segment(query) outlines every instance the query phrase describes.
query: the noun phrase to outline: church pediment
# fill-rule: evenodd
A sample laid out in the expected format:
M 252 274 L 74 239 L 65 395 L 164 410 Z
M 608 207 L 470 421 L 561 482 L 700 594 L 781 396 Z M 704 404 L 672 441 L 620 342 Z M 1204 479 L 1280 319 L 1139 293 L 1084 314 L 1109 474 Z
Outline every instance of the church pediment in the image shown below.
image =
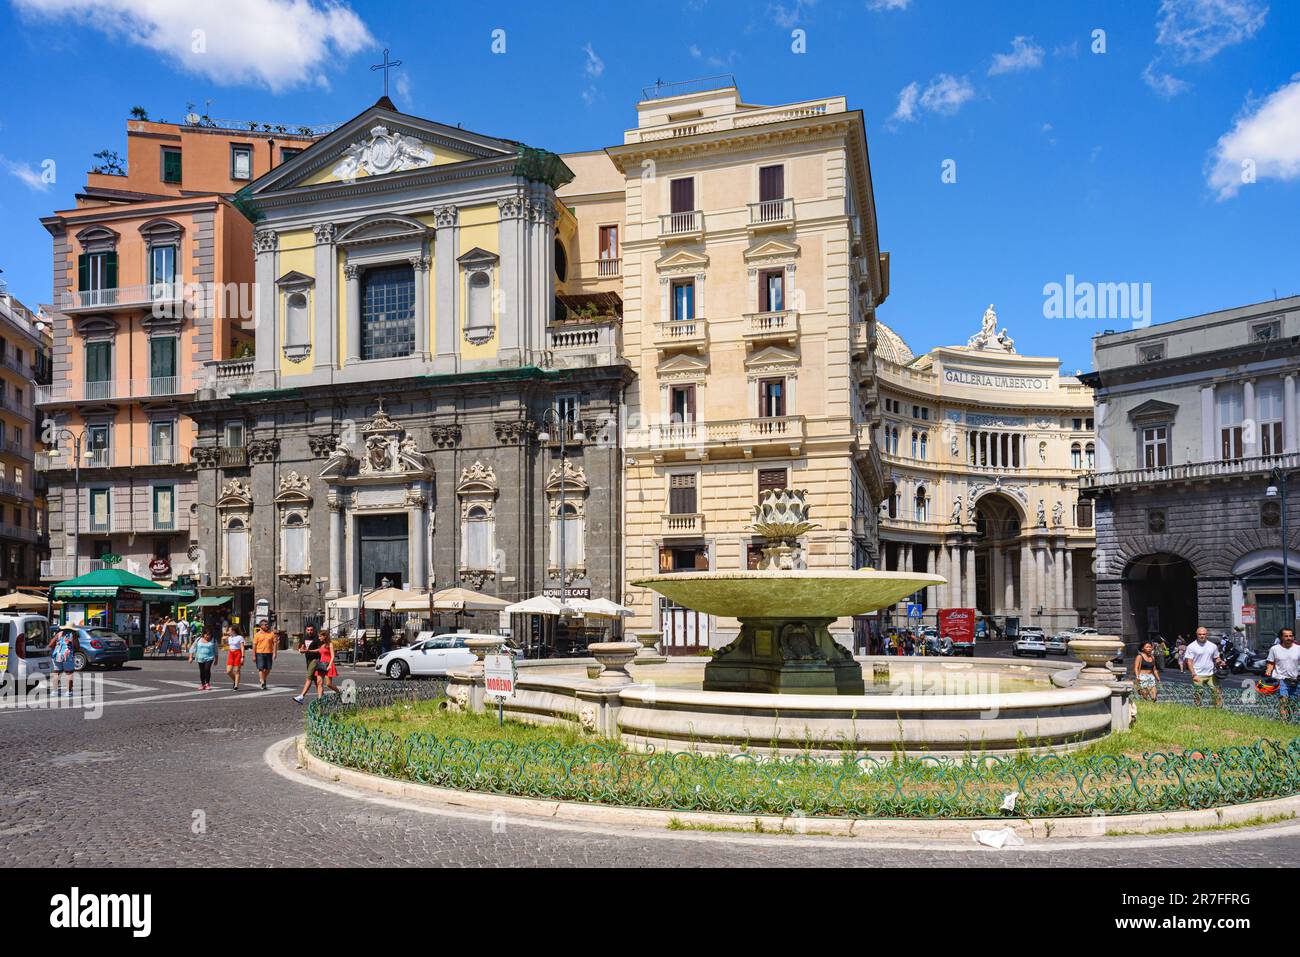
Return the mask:
M 710 260 L 708 256 L 687 250 L 680 250 L 659 258 L 655 264 L 658 271 L 674 271 L 693 272 L 707 268 Z
M 517 144 L 398 112 L 387 99 L 382 99 L 371 107 L 252 184 L 248 191 L 254 195 L 286 189 L 335 183 L 347 184 L 378 176 L 389 176 L 433 167 L 515 156 L 520 151 Z
M 389 242 L 407 239 L 422 239 L 432 231 L 418 220 L 405 216 L 394 214 L 378 214 L 363 219 L 341 230 L 336 237 L 336 244 L 343 246 Z
M 756 244 L 748 248 L 744 254 L 745 261 L 753 263 L 758 262 L 785 261 L 798 257 L 800 253 L 800 247 L 794 243 L 779 239 L 769 239 Z

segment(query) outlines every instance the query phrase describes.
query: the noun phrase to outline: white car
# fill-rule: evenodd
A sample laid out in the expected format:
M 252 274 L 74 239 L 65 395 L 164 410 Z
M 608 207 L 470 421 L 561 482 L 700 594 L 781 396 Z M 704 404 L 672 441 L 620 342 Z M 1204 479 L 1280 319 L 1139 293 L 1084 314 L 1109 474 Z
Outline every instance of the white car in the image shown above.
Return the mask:
M 396 649 L 380 656 L 375 663 L 375 672 L 396 679 L 403 679 L 409 676 L 443 676 L 449 672 L 467 667 L 476 660 L 476 655 L 466 647 L 466 639 L 473 638 L 495 637 L 468 633 L 452 633 L 439 635 L 422 641 L 418 640 L 410 646 Z
M 1021 629 L 1018 636 L 1012 643 L 1012 652 L 1014 656 L 1033 655 L 1046 658 L 1047 652 L 1047 647 L 1042 628 L 1030 626 Z
M 0 614 L 0 688 L 10 683 L 22 692 L 50 679 L 52 671 L 52 663 L 48 621 L 43 615 L 16 613 Z

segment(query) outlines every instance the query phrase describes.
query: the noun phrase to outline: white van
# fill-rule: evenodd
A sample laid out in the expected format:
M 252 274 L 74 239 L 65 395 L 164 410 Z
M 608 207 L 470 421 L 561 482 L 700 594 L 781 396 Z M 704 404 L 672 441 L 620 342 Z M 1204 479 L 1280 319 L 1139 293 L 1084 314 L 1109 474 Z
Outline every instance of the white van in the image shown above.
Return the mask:
M 28 690 L 51 676 L 52 668 L 49 625 L 45 615 L 17 613 L 0 613 L 0 686 L 10 686 Z

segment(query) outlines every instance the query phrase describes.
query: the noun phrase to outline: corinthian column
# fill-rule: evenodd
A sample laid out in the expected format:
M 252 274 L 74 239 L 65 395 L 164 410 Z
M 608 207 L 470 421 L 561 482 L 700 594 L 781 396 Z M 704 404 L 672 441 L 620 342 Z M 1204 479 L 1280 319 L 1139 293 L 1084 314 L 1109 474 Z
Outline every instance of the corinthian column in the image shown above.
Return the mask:
M 328 501 L 329 517 L 329 590 L 326 597 L 336 598 L 343 594 L 342 582 L 343 554 L 344 545 L 342 504 L 336 493 L 331 495 Z

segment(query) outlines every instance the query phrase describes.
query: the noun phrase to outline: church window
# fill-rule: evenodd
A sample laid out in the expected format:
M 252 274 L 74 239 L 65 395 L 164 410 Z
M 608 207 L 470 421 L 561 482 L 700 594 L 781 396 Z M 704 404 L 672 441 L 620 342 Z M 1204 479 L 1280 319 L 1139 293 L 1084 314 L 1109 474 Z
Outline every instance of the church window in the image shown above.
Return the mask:
M 368 269 L 362 278 L 362 358 L 367 360 L 399 357 L 410 355 L 414 349 L 415 335 L 415 289 L 414 268 L 407 264 Z

